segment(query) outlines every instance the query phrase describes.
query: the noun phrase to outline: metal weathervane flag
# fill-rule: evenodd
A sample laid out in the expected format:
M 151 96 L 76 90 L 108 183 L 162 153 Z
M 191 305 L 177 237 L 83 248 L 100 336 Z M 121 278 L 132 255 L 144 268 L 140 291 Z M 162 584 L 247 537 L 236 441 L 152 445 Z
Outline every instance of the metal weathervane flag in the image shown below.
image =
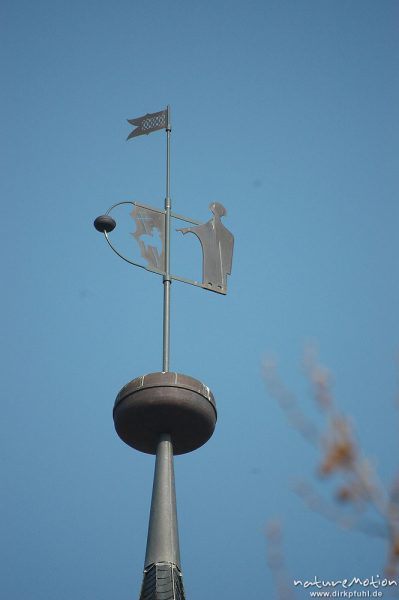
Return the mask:
M 145 134 L 147 135 L 152 132 L 158 130 L 167 128 L 168 120 L 168 110 L 167 109 L 154 113 L 148 113 L 141 117 L 133 119 L 126 119 L 131 124 L 137 127 L 128 135 L 127 140 Z

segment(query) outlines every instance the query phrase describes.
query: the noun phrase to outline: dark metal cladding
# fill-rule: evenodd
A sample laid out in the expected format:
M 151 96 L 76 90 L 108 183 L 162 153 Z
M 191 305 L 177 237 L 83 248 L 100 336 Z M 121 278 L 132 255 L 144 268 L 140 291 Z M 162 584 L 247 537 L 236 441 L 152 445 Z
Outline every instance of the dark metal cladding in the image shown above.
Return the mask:
M 123 387 L 117 396 L 113 413 L 115 428 L 120 438 L 131 447 L 146 453 L 155 454 L 160 435 L 164 433 L 170 434 L 175 455 L 191 452 L 206 443 L 213 433 L 217 418 L 215 401 L 212 393 L 208 387 L 192 377 L 172 372 L 159 372 L 138 377 Z
M 172 563 L 159 563 L 151 565 L 145 569 L 143 582 L 139 600 L 185 600 L 185 596 L 181 571 Z
M 151 564 L 170 563 L 176 565 L 180 570 L 180 555 L 175 485 L 173 457 L 173 448 L 169 434 L 162 434 L 158 443 L 155 466 L 149 523 L 144 568 L 148 568 Z
M 96 218 L 94 222 L 94 226 L 96 230 L 103 233 L 105 232 L 110 233 L 116 226 L 116 222 L 113 218 L 108 215 L 101 215 Z

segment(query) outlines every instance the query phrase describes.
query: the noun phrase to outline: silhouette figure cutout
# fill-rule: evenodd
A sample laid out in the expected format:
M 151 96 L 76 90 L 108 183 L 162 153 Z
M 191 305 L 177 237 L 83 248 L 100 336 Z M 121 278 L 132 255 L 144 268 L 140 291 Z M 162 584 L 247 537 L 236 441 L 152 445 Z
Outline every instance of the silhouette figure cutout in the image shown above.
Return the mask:
M 196 235 L 199 239 L 202 247 L 203 257 L 203 286 L 210 290 L 226 294 L 227 292 L 227 275 L 231 275 L 234 240 L 234 236 L 223 224 L 221 220 L 222 216 L 226 215 L 226 210 L 222 204 L 214 201 L 209 207 L 214 216 L 206 223 L 198 226 L 176 229 L 183 234 L 192 233 Z
M 141 256 L 147 260 L 147 266 L 161 271 L 165 269 L 164 235 L 165 225 L 165 214 L 149 209 L 137 206 L 130 214 L 134 219 L 136 223 L 136 230 L 132 235 L 138 243 L 140 248 Z

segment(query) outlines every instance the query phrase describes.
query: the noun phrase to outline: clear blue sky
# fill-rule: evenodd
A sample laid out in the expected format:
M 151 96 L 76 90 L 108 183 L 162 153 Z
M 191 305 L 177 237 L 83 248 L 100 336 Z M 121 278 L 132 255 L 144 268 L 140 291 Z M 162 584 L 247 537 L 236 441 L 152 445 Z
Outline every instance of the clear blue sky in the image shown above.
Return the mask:
M 358 438 L 388 485 L 398 464 L 397 415 L 394 410 L 399 344 L 398 202 L 399 4 L 394 0 L 275 0 L 195 2 L 3 0 L 1 7 L 2 242 L 2 392 L 0 438 L 2 460 L 0 598 L 6 600 L 127 600 L 139 597 L 153 469 L 153 457 L 133 452 L 116 437 L 112 421 L 112 406 L 119 388 L 136 376 L 161 369 L 162 279 L 118 260 L 92 226 L 92 220 L 115 202 L 134 199 L 160 207 L 164 197 L 164 132 L 125 142 L 129 129 L 125 119 L 173 106 L 172 195 L 174 211 L 206 221 L 210 201 L 221 201 L 229 211 L 224 223 L 235 234 L 235 258 L 226 298 L 175 282 L 172 291 L 172 369 L 202 379 L 215 393 L 220 418 L 213 439 L 200 450 L 175 460 L 183 573 L 188 600 L 274 598 L 274 587 L 266 562 L 265 526 L 269 519 L 279 515 L 284 525 L 286 562 L 293 578 L 338 578 L 381 574 L 385 559 L 385 544 L 359 533 L 343 532 L 306 509 L 290 487 L 295 476 L 313 480 L 319 459 L 287 424 L 276 402 L 266 394 L 260 371 L 264 355 L 275 355 L 286 384 L 297 393 L 306 410 L 313 410 L 301 364 L 305 345 L 315 339 L 323 361 L 333 372 L 338 406 L 353 418 Z M 175 241 L 176 269 L 200 270 L 193 237 L 193 259 L 184 260 Z

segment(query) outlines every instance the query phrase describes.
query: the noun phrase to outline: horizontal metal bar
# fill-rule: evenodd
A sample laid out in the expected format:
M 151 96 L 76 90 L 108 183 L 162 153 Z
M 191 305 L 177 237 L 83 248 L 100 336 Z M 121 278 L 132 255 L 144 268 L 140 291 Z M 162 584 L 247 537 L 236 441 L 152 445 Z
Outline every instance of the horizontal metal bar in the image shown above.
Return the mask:
M 204 223 L 203 222 L 177 214 L 178 213 L 171 212 L 170 215 L 174 218 L 197 225 L 201 225 Z M 133 203 L 134 205 L 145 209 L 154 211 L 158 213 L 165 214 L 165 210 L 163 209 L 154 208 L 154 207 L 134 201 Z
M 222 291 L 222 290 L 207 286 L 199 282 L 195 281 L 185 278 L 173 275 L 172 274 L 170 279 L 175 280 L 202 288 L 203 289 L 217 293 L 224 295 L 226 295 L 226 291 Z
M 204 287 L 202 283 L 179 276 L 171 275 L 171 279 L 174 280 L 178 281 L 199 287 Z
M 172 212 L 171 215 L 173 217 L 180 220 L 191 223 L 197 225 L 201 225 L 204 223 L 199 221 L 198 221 Z
M 134 201 L 133 202 L 134 205 L 144 209 L 151 210 L 158 213 L 165 214 L 166 211 L 163 209 L 155 208 L 151 206 Z

